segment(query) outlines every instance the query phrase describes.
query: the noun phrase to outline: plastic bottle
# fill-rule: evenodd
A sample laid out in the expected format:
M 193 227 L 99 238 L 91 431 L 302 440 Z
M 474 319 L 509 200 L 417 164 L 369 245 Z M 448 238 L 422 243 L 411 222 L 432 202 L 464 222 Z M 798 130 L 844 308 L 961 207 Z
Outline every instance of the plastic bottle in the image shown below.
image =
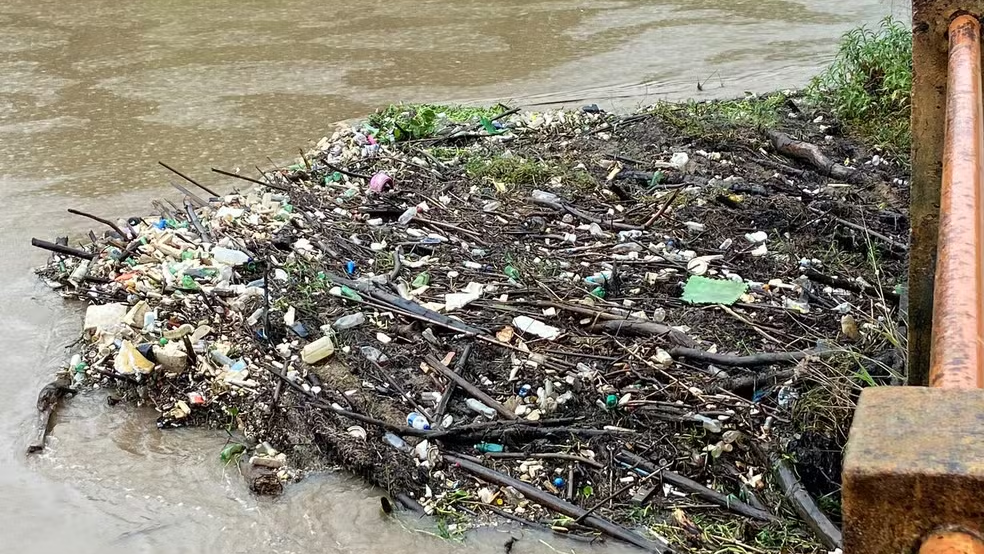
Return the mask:
M 431 428 L 427 418 L 423 415 L 417 412 L 411 412 L 407 417 L 407 424 L 411 427 L 415 429 L 424 430 L 428 430 Z
M 360 350 L 364 357 L 365 357 L 370 361 L 380 363 L 384 363 L 388 361 L 388 357 L 386 355 L 376 348 L 371 346 L 361 346 Z
M 474 448 L 478 451 L 482 453 L 499 453 L 504 452 L 504 446 L 501 444 L 495 443 L 481 442 L 483 443 L 476 444 Z
M 224 354 L 217 350 L 212 350 L 210 353 L 211 358 L 222 366 L 232 367 L 236 362 Z
M 332 325 L 333 328 L 340 331 L 355 328 L 365 323 L 366 319 L 365 315 L 361 311 L 356 313 L 347 315 L 338 318 Z
M 489 419 L 494 419 L 496 415 L 496 410 L 473 398 L 466 399 L 466 406 L 473 411 L 484 416 Z
M 388 432 L 383 435 L 384 442 L 395 448 L 399 450 L 408 452 L 411 450 L 408 444 L 401 438 L 393 433 Z
M 405 211 L 398 219 L 398 223 L 401 225 L 406 225 L 416 216 L 418 212 L 417 206 L 412 206 Z
M 555 194 L 548 192 L 540 190 L 535 190 L 532 192 L 532 196 L 535 201 L 547 202 L 556 203 L 561 201 L 560 197 Z
M 211 253 L 212 259 L 218 263 L 232 266 L 241 265 L 249 262 L 250 258 L 248 255 L 238 250 L 230 249 L 216 246 L 212 248 Z
M 313 364 L 319 362 L 332 355 L 334 351 L 334 345 L 330 336 L 326 335 L 315 341 L 308 344 L 302 349 L 301 356 L 304 363 Z
M 701 422 L 704 429 L 712 433 L 721 433 L 722 429 L 722 425 L 718 420 L 707 417 L 699 414 L 692 415 L 694 421 Z

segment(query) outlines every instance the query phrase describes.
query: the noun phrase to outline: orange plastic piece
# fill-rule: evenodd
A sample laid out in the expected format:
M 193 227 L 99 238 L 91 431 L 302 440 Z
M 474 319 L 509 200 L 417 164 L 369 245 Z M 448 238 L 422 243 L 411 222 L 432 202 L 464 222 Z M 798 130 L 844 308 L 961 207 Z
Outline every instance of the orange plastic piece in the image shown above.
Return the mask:
M 949 51 L 943 172 L 940 195 L 940 214 L 930 370 L 930 385 L 934 387 L 967 389 L 984 387 L 984 274 L 982 204 L 984 200 L 984 134 L 984 108 L 982 104 L 980 23 L 973 16 L 963 15 L 954 19 L 949 26 Z

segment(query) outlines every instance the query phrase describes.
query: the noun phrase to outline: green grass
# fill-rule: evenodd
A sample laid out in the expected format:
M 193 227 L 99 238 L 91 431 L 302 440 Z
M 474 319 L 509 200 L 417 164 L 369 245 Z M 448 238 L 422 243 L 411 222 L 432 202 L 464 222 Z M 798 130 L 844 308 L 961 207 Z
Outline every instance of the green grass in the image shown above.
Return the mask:
M 650 112 L 656 115 L 688 136 L 707 136 L 713 134 L 729 134 L 738 128 L 747 127 L 762 129 L 774 127 L 781 119 L 780 109 L 787 103 L 788 97 L 782 93 L 773 93 L 763 96 L 748 94 L 741 99 L 705 101 L 701 102 L 693 101 L 681 103 L 669 102 L 660 102 L 650 108 Z
M 459 123 L 479 122 L 483 118 L 491 118 L 506 110 L 500 105 L 486 107 L 428 104 L 393 104 L 369 116 L 367 123 L 372 129 L 376 137 L 382 142 L 413 140 L 431 137 L 450 124 Z
M 912 72 L 911 31 L 901 22 L 888 17 L 876 28 L 860 27 L 847 33 L 843 38 L 834 62 L 820 75 L 813 80 L 806 93 L 818 106 L 828 109 L 861 138 L 885 149 L 888 153 L 905 158 L 911 141 L 909 125 Z
M 800 527 L 799 523 L 789 520 L 759 528 L 741 520 L 731 517 L 687 512 L 685 517 L 689 521 L 689 525 L 682 524 L 672 518 L 651 524 L 649 528 L 656 535 L 664 537 L 681 552 L 694 553 L 716 553 L 753 554 L 795 552 L 800 553 L 825 552 L 822 546 L 815 541 L 807 530 Z
M 515 185 L 541 187 L 547 184 L 553 179 L 558 178 L 564 183 L 581 188 L 592 187 L 597 184 L 594 178 L 584 170 L 576 170 L 563 166 L 556 166 L 540 161 L 531 160 L 517 156 L 500 156 L 491 158 L 473 157 L 465 164 L 465 172 L 471 179 L 488 180 L 497 184 L 500 192 L 506 191 L 498 186 L 508 187 Z

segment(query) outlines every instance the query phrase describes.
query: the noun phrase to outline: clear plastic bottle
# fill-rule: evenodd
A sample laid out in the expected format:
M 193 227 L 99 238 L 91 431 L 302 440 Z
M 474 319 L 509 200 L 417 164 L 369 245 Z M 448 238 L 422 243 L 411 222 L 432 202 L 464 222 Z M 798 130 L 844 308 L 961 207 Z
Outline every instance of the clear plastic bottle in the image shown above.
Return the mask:
M 406 225 L 416 216 L 418 212 L 417 206 L 412 206 L 405 211 L 398 219 L 398 223 L 401 225 Z
M 411 451 L 411 449 L 407 443 L 400 437 L 390 432 L 388 432 L 383 435 L 383 441 L 393 447 L 399 450 L 407 452 Z
M 356 313 L 347 315 L 338 318 L 332 325 L 333 328 L 340 331 L 355 328 L 365 323 L 366 319 L 365 315 L 361 311 Z
M 478 400 L 470 397 L 466 402 L 467 407 L 473 411 L 484 416 L 489 419 L 494 419 L 496 415 L 496 411 Z

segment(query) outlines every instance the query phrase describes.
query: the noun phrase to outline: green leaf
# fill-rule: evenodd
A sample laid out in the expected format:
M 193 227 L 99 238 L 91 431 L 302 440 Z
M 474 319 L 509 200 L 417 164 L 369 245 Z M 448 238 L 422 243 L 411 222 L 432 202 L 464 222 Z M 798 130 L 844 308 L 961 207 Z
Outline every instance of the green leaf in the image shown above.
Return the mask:
M 747 284 L 729 280 L 712 279 L 699 276 L 691 276 L 685 285 L 682 299 L 693 304 L 721 304 L 730 305 L 737 301 L 747 289 Z

